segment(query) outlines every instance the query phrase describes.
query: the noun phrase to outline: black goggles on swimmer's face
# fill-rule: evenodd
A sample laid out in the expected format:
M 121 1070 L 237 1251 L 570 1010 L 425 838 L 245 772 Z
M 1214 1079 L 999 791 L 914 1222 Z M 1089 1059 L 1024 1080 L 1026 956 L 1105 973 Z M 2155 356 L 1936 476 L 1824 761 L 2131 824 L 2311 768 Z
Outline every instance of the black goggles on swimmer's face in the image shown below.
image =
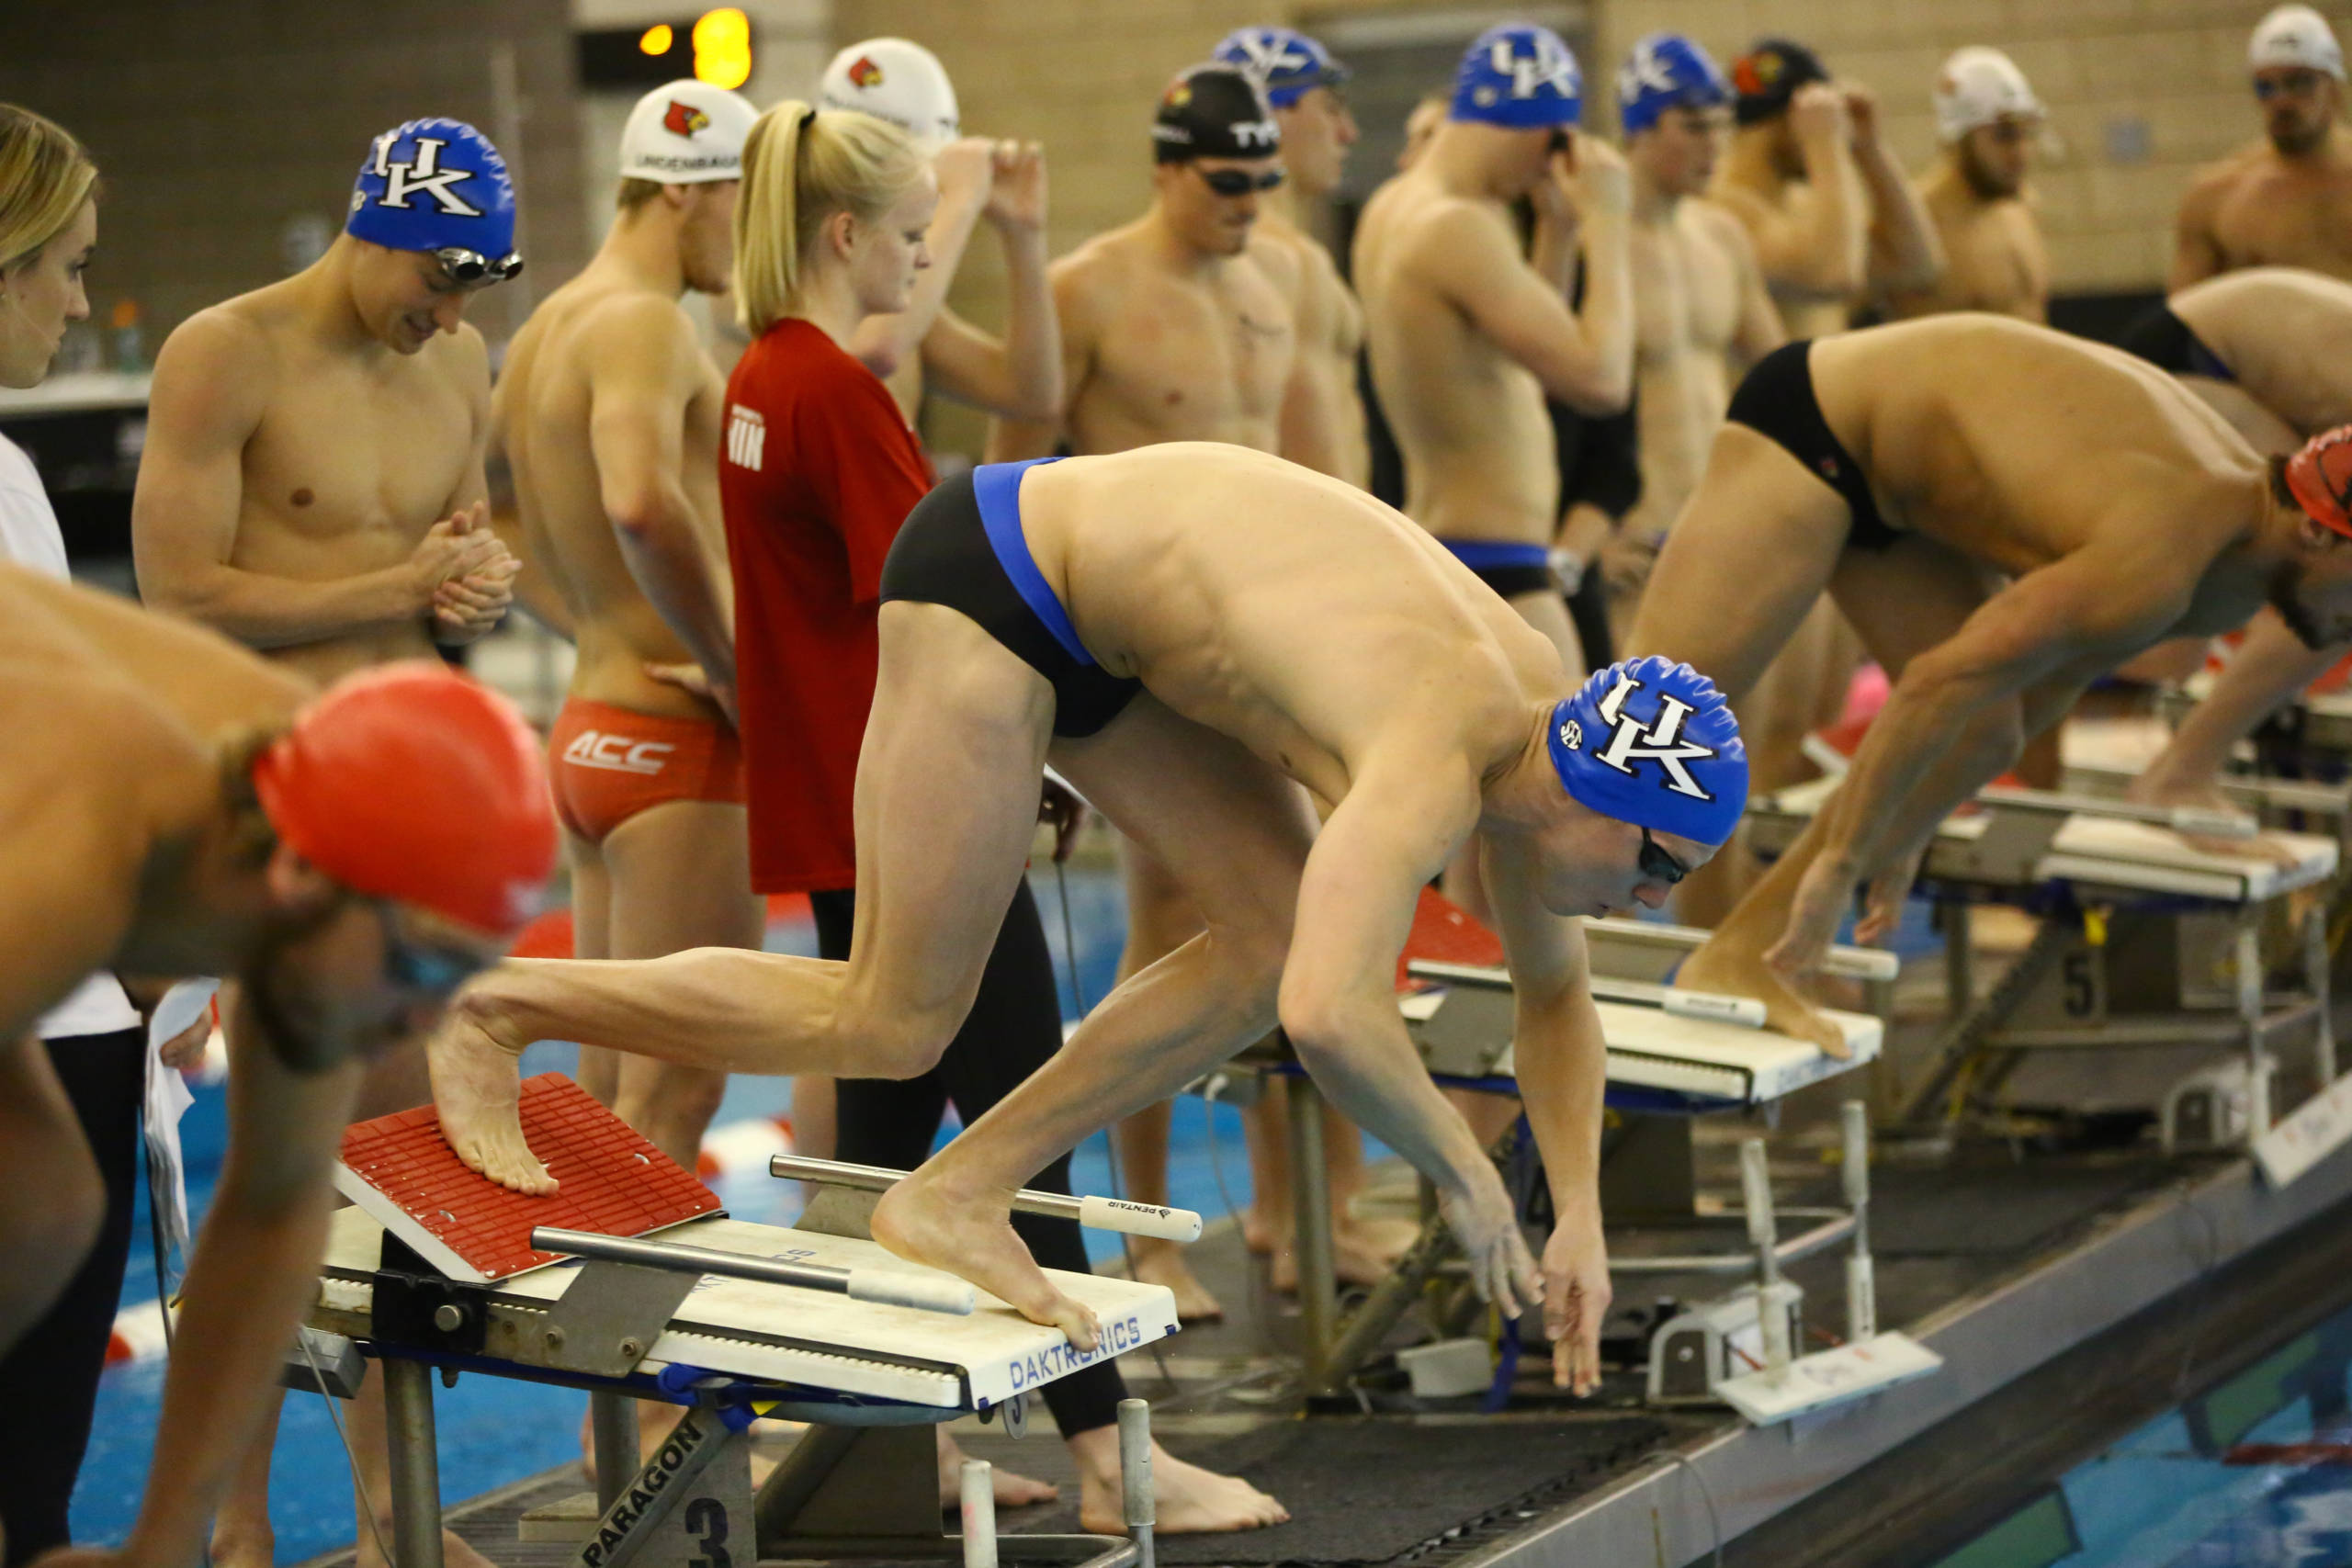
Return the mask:
M 1649 829 L 1644 826 L 1637 864 L 1644 878 L 1671 886 L 1682 881 L 1692 870 L 1655 840 Z
M 485 965 L 481 956 L 454 948 L 418 942 L 403 932 L 397 910 L 389 902 L 376 901 L 384 939 L 383 970 L 386 980 L 399 988 L 437 996 L 447 996 Z
M 1194 169 L 1209 190 L 1218 197 L 1231 198 L 1272 190 L 1284 184 L 1286 171 L 1279 165 L 1253 175 L 1246 170 L 1229 168 L 1204 169 L 1193 164 Z
M 519 252 L 510 253 L 503 257 L 492 259 L 474 251 L 459 247 L 442 247 L 428 252 L 438 263 L 445 276 L 454 285 L 463 287 L 484 283 L 500 283 L 513 278 L 522 270 L 524 263 Z

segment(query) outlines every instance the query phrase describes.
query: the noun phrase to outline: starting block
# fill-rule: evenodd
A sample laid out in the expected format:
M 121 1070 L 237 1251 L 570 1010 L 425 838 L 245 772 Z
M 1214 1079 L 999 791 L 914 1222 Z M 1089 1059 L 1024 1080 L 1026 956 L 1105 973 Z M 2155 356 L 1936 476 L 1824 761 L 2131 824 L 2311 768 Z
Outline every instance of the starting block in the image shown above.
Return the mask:
M 567 1079 L 548 1073 L 522 1085 L 524 1131 L 560 1185 L 554 1197 L 524 1197 L 463 1168 L 427 1107 L 352 1127 L 335 1182 L 355 1205 L 335 1213 L 310 1327 L 356 1341 L 384 1367 L 391 1434 L 395 1558 L 406 1568 L 441 1568 L 441 1527 L 430 1377 L 470 1371 L 565 1384 L 591 1392 L 602 1515 L 572 1560 L 576 1568 L 679 1568 L 722 1560 L 718 1542 L 762 1558 L 953 1559 L 981 1544 L 942 1533 L 933 1426 L 970 1411 L 1019 1427 L 1029 1394 L 1071 1371 L 1177 1332 L 1173 1296 L 1162 1286 L 1056 1272 L 1055 1283 L 1098 1314 L 1104 1337 L 1088 1353 L 957 1278 L 891 1257 L 863 1230 L 864 1207 L 816 1201 L 797 1229 L 732 1221 L 698 1182 Z M 1132 1540 L 1093 1536 L 1006 1538 L 1006 1556 L 1099 1568 L 1151 1562 L 1148 1484 L 1129 1512 Z M 812 1423 L 755 1495 L 750 1484 L 750 1424 L 755 1413 Z M 632 1398 L 664 1399 L 691 1406 L 668 1442 L 640 1469 Z M 1140 1404 L 1122 1416 L 1122 1447 L 1150 1444 Z M 899 1175 L 847 1167 L 849 1187 Z M 1182 1231 L 1184 1211 L 1137 1221 Z
M 1761 1027 L 1760 1010 L 1739 999 L 1685 992 L 1663 982 L 1681 955 L 1705 940 L 1703 931 L 1631 920 L 1585 921 L 1607 1052 L 1610 1104 L 1621 1113 L 1624 1131 L 1602 1157 L 1602 1203 L 1610 1217 L 1697 1221 L 1690 1125 L 1695 1113 L 1767 1111 L 1785 1094 L 1863 1066 L 1879 1055 L 1884 1025 L 1877 1017 L 1832 1011 L 1851 1053 L 1843 1060 Z M 1424 890 L 1398 970 L 1398 1005 L 1434 1078 L 1446 1087 L 1515 1097 L 1512 993 L 1499 939 L 1434 892 Z M 1335 1395 L 1452 1257 L 1450 1236 L 1428 1202 L 1422 1233 L 1396 1269 L 1344 1320 L 1339 1312 L 1317 1090 L 1293 1063 L 1269 1066 L 1289 1077 L 1288 1118 L 1297 1227 L 1303 1329 L 1310 1394 Z M 1705 1252 L 1668 1257 L 1612 1256 L 1612 1272 L 1739 1274 L 1751 1265 L 1747 1253 Z M 1818 1223 L 1775 1247 L 1776 1268 L 1846 1240 L 1854 1234 L 1855 1216 L 1845 1209 L 1782 1211 Z M 1840 947 L 1833 957 L 1839 972 L 1883 988 L 1895 977 L 1893 954 Z
M 2265 918 L 2336 874 L 2339 844 L 2330 837 L 2272 833 L 2293 852 L 2291 862 L 2192 848 L 2178 834 L 2250 835 L 2253 819 L 2215 820 L 2216 813 L 2158 809 L 2083 794 L 2002 788 L 1982 792 L 1975 811 L 1946 819 L 1930 843 L 1920 870 L 1920 887 L 1938 901 L 1945 919 L 1951 1016 L 1928 1069 L 1905 1098 L 1904 1122 L 1925 1127 L 1996 1111 L 1999 1091 L 2028 1053 L 2199 1045 L 2243 1052 L 2244 1131 L 2233 1137 L 2230 1114 L 2175 1116 L 2174 1126 L 2225 1135 L 2219 1146 L 2245 1147 L 2271 1129 L 2269 1043 L 2283 1034 L 2311 1031 L 2319 1082 L 2335 1082 L 2323 913 L 2315 905 L 2301 915 L 2302 987 L 2286 992 L 2267 987 L 2259 938 Z M 2041 917 L 2034 940 L 1996 985 L 1978 996 L 1970 943 L 1970 908 L 1978 902 L 2012 903 Z M 1752 844 L 1769 857 L 1792 844 L 1838 785 L 1832 777 L 1750 801 L 1747 821 Z M 2226 1109 L 2202 1077 L 2179 1088 L 2211 1111 Z M 2216 1146 L 2177 1135 L 2174 1147 Z

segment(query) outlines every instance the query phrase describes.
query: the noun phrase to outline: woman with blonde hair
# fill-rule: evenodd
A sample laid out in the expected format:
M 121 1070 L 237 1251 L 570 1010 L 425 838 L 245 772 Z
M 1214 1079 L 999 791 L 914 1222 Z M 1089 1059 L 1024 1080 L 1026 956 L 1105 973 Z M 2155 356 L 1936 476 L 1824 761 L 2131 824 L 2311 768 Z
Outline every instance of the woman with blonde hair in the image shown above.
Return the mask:
M 918 273 L 931 264 L 924 240 L 939 195 L 929 158 L 907 132 L 876 118 L 786 101 L 766 111 L 747 139 L 735 225 L 738 318 L 754 339 L 730 375 L 719 484 L 736 596 L 738 690 L 749 802 L 752 888 L 809 895 L 823 958 L 847 960 L 853 927 L 856 856 L 851 815 L 855 773 L 877 674 L 879 587 L 884 561 L 906 515 L 935 481 L 922 446 L 886 386 L 849 347 L 862 320 L 906 309 Z M 829 1152 L 851 1161 L 910 1169 L 926 1158 L 947 1105 L 973 1122 L 1060 1048 L 1060 1010 L 1042 924 L 1025 881 L 1013 896 L 967 1023 L 930 1071 L 910 1080 L 839 1079 L 835 1146 Z M 1121 1518 L 1115 1410 L 1125 1384 L 1107 1359 L 1047 1386 L 1044 1394 L 1078 1464 L 1084 1527 L 1115 1531 Z M 1278 1521 L 1280 1506 L 1246 1483 L 1189 1466 L 1160 1451 L 1153 1459 L 1160 1530 L 1230 1529 Z M 1046 1266 L 1082 1273 L 1088 1262 L 1076 1224 L 1018 1216 L 1013 1223 Z M 1053 1489 L 999 1471 L 1001 1502 L 1044 1501 Z M 1068 1192 L 1068 1156 L 1041 1172 L 1035 1186 Z M 943 1493 L 954 1496 L 954 1450 L 942 1446 Z
M 0 1359 L 0 1527 L 6 1527 L 6 1563 L 16 1565 L 69 1540 L 67 1505 L 85 1452 L 123 1278 L 130 1234 L 145 1054 L 141 1015 L 112 974 L 95 974 L 39 1023 L 43 1053 L 70 1101 L 87 1152 L 74 1151 L 82 1162 L 94 1154 L 106 1201 L 92 1247 L 60 1294 Z M 90 314 L 82 279 L 96 244 L 98 169 L 79 142 L 59 125 L 25 108 L 0 103 L 0 388 L 30 389 L 45 379 L 69 325 Z M 0 558 L 63 581 L 70 575 L 62 533 L 32 459 L 0 434 Z

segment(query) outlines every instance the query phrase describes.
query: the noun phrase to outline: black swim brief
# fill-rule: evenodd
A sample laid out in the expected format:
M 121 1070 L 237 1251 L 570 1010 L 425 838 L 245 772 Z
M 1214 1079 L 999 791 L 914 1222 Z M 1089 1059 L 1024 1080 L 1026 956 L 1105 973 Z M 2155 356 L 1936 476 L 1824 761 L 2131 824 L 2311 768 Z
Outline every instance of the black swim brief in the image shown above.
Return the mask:
M 2229 367 L 2167 304 L 2159 304 L 2137 318 L 2118 340 L 2116 346 L 2173 375 L 2196 375 L 2233 384 L 2236 378 Z
M 1110 722 L 1143 687 L 1139 680 L 1108 674 L 1080 643 L 1066 611 L 1036 567 L 1022 532 L 1018 501 L 1020 480 L 1027 469 L 1046 458 L 1014 464 L 986 465 L 941 483 L 912 509 L 892 544 L 880 578 L 881 601 L 905 600 L 942 604 L 970 618 L 1050 682 L 1057 698 L 1054 734 L 1063 738 L 1091 737 Z
M 1863 470 L 1832 432 L 1820 407 L 1809 368 L 1810 340 L 1799 340 L 1769 353 L 1751 368 L 1732 397 L 1726 416 L 1729 422 L 1745 424 L 1781 446 L 1845 500 L 1849 510 L 1849 545 L 1866 549 L 1885 549 L 1902 536 L 1881 514 Z

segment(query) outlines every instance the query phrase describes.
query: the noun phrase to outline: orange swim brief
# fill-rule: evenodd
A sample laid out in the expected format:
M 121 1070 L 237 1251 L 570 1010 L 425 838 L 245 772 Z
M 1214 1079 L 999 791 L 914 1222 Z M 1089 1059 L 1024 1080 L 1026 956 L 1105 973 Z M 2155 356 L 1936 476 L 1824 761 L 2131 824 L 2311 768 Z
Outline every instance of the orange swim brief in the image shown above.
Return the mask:
M 633 816 L 658 804 L 685 800 L 742 805 L 748 797 L 738 735 L 720 722 L 647 715 L 576 696 L 567 700 L 549 733 L 550 776 L 557 813 L 568 831 L 594 844 Z

